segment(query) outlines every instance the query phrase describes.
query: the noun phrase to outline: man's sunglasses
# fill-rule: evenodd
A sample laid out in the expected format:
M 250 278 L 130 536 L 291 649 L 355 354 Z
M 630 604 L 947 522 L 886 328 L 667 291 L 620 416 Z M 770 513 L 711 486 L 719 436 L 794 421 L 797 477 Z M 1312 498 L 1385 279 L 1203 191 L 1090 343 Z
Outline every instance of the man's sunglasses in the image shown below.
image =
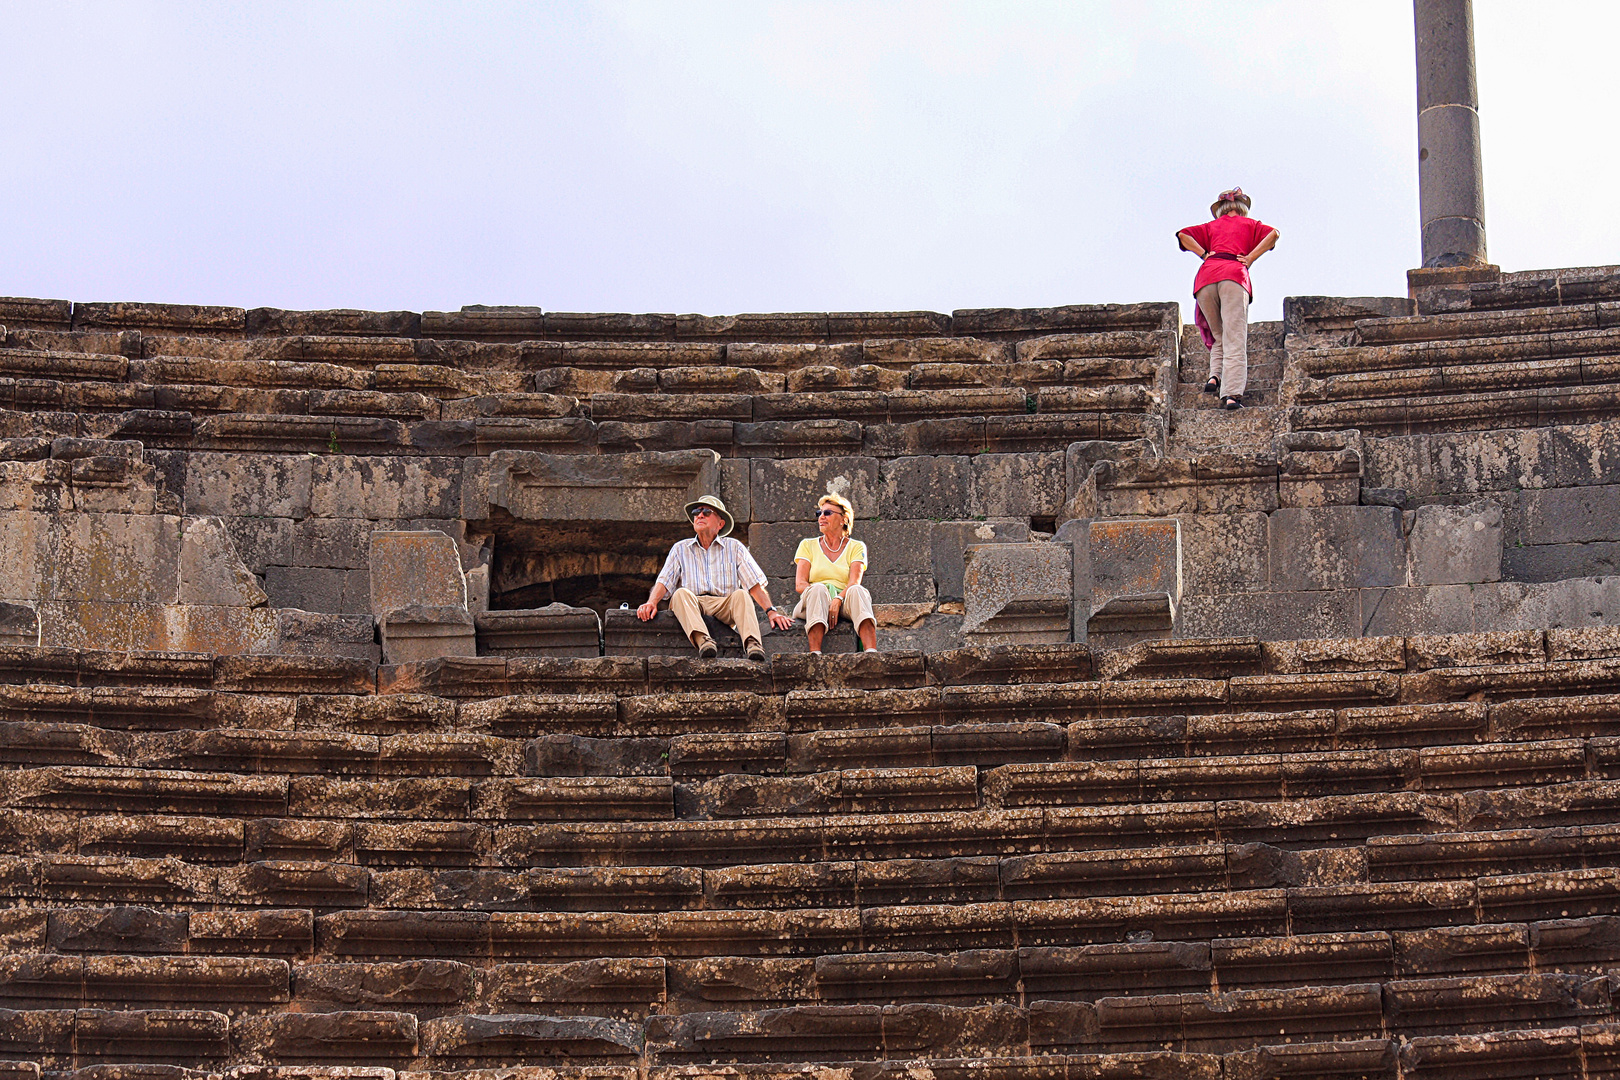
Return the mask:
M 714 515 L 718 516 L 718 512 L 709 508 L 701 508 L 694 511 L 692 515 L 693 519 L 694 519 L 708 515 Z

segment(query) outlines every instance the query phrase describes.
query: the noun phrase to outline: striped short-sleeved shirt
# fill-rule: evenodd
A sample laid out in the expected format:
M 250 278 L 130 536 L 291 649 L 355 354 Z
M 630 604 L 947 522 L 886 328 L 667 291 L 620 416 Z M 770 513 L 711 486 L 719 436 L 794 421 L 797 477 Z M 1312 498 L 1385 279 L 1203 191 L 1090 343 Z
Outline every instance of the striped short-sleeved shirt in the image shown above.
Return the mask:
M 703 548 L 695 536 L 677 543 L 673 546 L 657 579 L 671 593 L 682 586 L 699 595 L 727 595 L 739 589 L 747 590 L 766 581 L 764 573 L 744 544 L 730 537 L 717 537 L 707 550 Z

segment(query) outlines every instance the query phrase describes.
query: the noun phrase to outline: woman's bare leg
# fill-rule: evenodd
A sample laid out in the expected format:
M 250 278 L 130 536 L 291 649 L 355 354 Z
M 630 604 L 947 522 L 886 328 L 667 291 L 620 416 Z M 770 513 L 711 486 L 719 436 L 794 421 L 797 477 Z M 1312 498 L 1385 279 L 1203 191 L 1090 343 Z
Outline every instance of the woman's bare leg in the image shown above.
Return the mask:
M 876 651 L 875 621 L 869 619 L 863 622 L 857 631 L 861 641 L 867 651 Z

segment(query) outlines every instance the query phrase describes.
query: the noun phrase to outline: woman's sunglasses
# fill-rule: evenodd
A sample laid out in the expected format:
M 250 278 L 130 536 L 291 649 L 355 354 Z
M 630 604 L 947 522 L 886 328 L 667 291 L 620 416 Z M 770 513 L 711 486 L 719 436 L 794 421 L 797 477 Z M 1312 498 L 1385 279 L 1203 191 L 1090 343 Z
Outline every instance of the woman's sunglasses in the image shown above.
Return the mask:
M 836 514 L 841 515 L 842 511 L 837 509 L 829 508 L 823 508 L 817 511 L 817 516 L 822 517 Z

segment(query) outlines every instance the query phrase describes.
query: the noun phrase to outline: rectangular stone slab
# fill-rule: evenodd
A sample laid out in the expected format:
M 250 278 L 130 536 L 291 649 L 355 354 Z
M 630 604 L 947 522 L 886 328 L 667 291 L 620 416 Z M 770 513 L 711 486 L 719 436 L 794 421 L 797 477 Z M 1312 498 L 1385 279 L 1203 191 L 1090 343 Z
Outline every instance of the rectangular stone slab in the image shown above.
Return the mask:
M 392 612 L 411 607 L 452 607 L 467 610 L 467 594 L 455 541 L 449 535 L 433 530 L 419 531 L 381 531 L 371 534 L 371 595 L 373 616 L 380 619 Z
M 718 492 L 720 484 L 720 457 L 715 451 L 702 449 L 652 453 L 584 455 L 544 454 L 502 449 L 490 455 L 489 502 L 522 520 L 554 522 L 559 521 L 681 523 L 685 505 L 701 496 Z

